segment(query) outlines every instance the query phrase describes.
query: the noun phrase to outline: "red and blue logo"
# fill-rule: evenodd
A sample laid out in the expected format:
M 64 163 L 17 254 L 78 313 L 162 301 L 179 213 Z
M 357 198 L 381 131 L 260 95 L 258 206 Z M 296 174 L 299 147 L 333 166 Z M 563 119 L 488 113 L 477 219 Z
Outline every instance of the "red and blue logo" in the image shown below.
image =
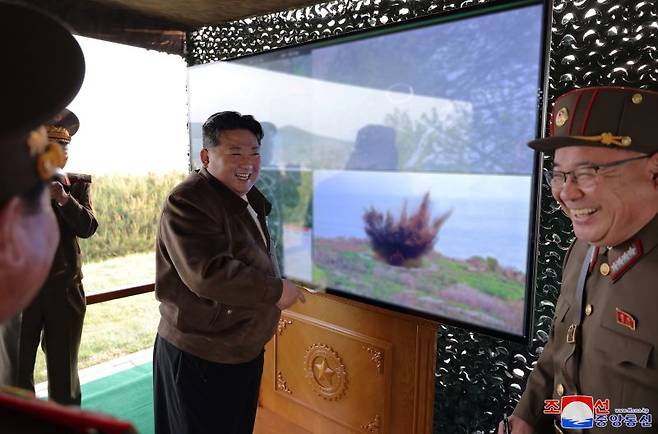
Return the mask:
M 609 399 L 598 399 L 592 404 L 594 400 L 592 396 L 584 395 L 571 395 L 556 399 L 545 399 L 543 413 L 556 416 L 560 415 L 562 428 L 590 429 L 594 427 L 601 428 L 609 427 L 614 428 L 626 427 L 631 428 L 653 428 L 653 419 L 650 409 L 645 407 L 639 408 L 616 408 L 611 411 Z
M 592 396 L 582 395 L 570 395 L 562 397 L 561 404 L 561 424 L 563 428 L 567 428 L 584 429 L 593 428 L 594 420 L 594 404 Z

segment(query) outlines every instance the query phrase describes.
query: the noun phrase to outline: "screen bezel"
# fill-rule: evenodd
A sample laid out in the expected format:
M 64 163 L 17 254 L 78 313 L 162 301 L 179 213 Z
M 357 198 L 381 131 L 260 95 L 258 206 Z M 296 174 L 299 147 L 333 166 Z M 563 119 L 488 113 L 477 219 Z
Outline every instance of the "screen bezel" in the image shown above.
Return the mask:
M 550 32 L 551 8 L 547 0 L 518 0 L 514 1 L 498 1 L 493 4 L 479 4 L 465 8 L 447 12 L 443 11 L 440 15 L 418 17 L 399 23 L 384 24 L 376 28 L 358 29 L 342 35 L 329 36 L 317 41 L 290 44 L 285 46 L 244 55 L 224 61 L 229 62 L 281 51 L 290 51 L 291 56 L 297 54 L 295 50 L 304 50 L 342 44 L 357 40 L 361 40 L 470 18 L 532 6 L 542 6 L 541 38 L 540 42 L 541 52 L 539 58 L 539 74 L 537 86 L 537 112 L 535 131 L 535 137 L 541 137 L 545 132 L 546 110 L 547 102 L 544 97 L 547 93 L 548 66 L 547 61 L 550 48 Z M 327 293 L 400 313 L 422 318 L 442 324 L 458 327 L 469 331 L 524 344 L 529 344 L 531 335 L 537 282 L 536 282 L 539 218 L 541 207 L 541 173 L 543 169 L 543 161 L 540 153 L 534 152 L 531 178 L 530 207 L 528 231 L 528 243 L 523 321 L 523 334 L 516 334 L 454 319 L 360 295 L 336 288 L 326 288 Z M 190 168 L 193 164 L 192 155 L 190 151 Z

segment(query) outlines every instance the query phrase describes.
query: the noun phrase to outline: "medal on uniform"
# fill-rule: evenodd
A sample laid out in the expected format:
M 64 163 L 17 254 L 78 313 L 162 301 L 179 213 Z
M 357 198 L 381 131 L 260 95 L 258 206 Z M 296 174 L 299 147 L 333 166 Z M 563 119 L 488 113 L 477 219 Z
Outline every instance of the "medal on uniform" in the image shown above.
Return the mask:
M 634 317 L 630 314 L 622 310 L 617 307 L 616 310 L 616 322 L 621 325 L 628 328 L 633 331 L 637 330 L 636 329 L 636 321 Z

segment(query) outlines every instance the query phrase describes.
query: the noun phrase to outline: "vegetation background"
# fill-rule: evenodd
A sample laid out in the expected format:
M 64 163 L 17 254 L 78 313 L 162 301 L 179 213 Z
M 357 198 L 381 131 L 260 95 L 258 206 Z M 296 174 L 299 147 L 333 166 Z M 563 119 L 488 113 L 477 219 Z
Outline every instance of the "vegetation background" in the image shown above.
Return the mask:
M 89 239 L 80 240 L 80 244 L 84 263 L 93 263 L 130 254 L 153 251 L 159 216 L 163 202 L 170 190 L 185 177 L 185 173 L 174 172 L 165 174 L 151 174 L 140 176 L 117 175 L 95 176 L 92 183 L 92 195 L 93 207 L 99 222 L 98 232 Z
M 87 295 L 103 291 L 153 282 L 155 269 L 154 249 L 157 224 L 163 202 L 170 190 L 186 176 L 182 171 L 163 174 L 151 174 L 140 176 L 114 175 L 94 176 L 92 182 L 92 205 L 100 225 L 95 235 L 88 239 L 80 239 L 83 263 L 83 285 Z M 88 306 L 84 325 L 79 358 L 79 370 L 152 346 L 159 318 L 158 304 L 152 293 Z M 45 361 L 43 353 L 39 351 L 34 374 L 35 384 L 47 380 Z

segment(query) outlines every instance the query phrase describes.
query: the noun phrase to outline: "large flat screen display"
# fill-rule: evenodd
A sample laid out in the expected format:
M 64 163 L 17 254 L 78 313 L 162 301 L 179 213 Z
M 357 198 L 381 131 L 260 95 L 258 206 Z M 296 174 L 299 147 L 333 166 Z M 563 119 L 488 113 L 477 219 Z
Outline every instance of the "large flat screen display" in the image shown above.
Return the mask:
M 537 160 L 525 143 L 537 136 L 538 97 L 542 75 L 544 5 L 526 3 L 505 9 L 432 20 L 300 46 L 189 68 L 189 105 L 192 166 L 199 167 L 202 122 L 213 113 L 227 109 L 254 115 L 263 125 L 265 133 L 261 153 L 262 172 L 257 185 L 275 205 L 269 223 L 285 275 L 335 293 L 388 308 L 436 319 L 442 322 L 521 340 L 527 337 L 534 252 L 534 222 Z

